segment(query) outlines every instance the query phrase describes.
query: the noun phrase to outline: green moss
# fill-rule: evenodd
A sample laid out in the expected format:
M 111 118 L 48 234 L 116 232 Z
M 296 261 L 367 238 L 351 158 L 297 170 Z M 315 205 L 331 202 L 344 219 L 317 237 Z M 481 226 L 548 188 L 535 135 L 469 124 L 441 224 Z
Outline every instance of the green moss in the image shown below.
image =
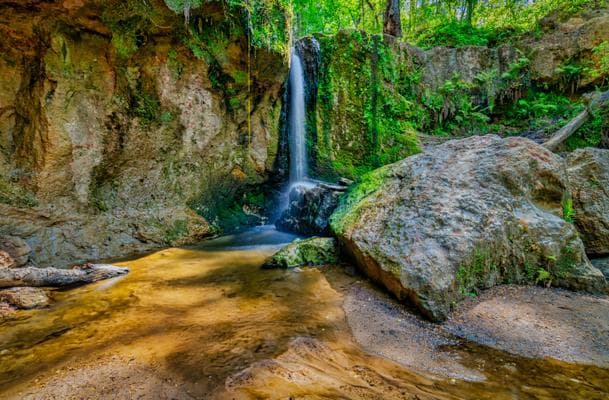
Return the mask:
M 23 207 L 28 208 L 37 206 L 38 202 L 33 194 L 16 183 L 10 181 L 0 176 L 0 203 L 6 204 L 17 207 Z
M 343 234 L 348 227 L 358 218 L 360 209 L 364 206 L 366 198 L 374 193 L 382 186 L 386 179 L 388 171 L 388 166 L 386 166 L 370 172 L 362 176 L 356 184 L 351 186 L 347 192 L 341 198 L 337 208 L 330 218 L 330 225 L 333 232 L 338 235 Z
M 112 43 L 119 57 L 127 59 L 137 52 L 142 44 L 146 42 L 147 33 L 151 31 L 154 26 L 164 25 L 161 22 L 161 15 L 151 2 L 139 0 L 111 0 L 104 3 L 104 10 L 102 15 L 102 19 L 110 29 L 112 33 Z
M 178 59 L 178 55 L 177 50 L 173 49 L 169 51 L 167 65 L 173 77 L 176 81 L 180 79 L 182 75 L 185 65 Z
M 413 88 L 421 77 L 420 71 L 391 45 L 384 42 L 380 36 L 368 35 L 356 31 L 340 33 L 333 37 L 319 37 L 322 56 L 318 86 L 317 108 L 315 116 L 308 116 L 307 121 L 316 121 L 316 129 L 308 134 L 315 136 L 317 158 L 316 169 L 317 175 L 333 179 L 339 175 L 355 178 L 381 165 L 393 162 L 420 151 L 420 147 L 416 134 L 418 123 L 424 112 L 415 100 L 416 96 Z
M 555 264 L 551 268 L 549 272 L 554 277 L 559 279 L 563 279 L 569 276 L 577 266 L 579 261 L 577 257 L 573 248 L 567 246 L 561 250 L 560 256 L 558 258 Z
M 336 240 L 332 238 L 320 238 L 316 237 L 303 240 L 298 240 L 288 245 L 275 254 L 264 264 L 263 268 L 292 268 L 302 266 L 321 266 L 335 264 L 339 261 L 338 249 Z
M 174 121 L 175 119 L 174 115 L 170 112 L 166 112 L 168 111 L 161 113 L 160 117 L 160 121 L 165 124 L 168 124 Z
M 477 248 L 474 253 L 470 262 L 460 265 L 457 271 L 456 279 L 459 291 L 463 296 L 477 296 L 481 290 L 489 287 L 489 279 L 492 279 L 492 276 L 497 274 L 499 270 L 491 255 L 490 251 L 486 248 Z
M 151 125 L 159 120 L 160 105 L 158 100 L 155 95 L 144 91 L 136 91 L 133 96 L 133 102 L 132 113 L 139 118 L 144 125 Z
M 176 220 L 172 225 L 165 227 L 164 240 L 166 243 L 171 245 L 176 243 L 181 238 L 188 235 L 188 220 Z

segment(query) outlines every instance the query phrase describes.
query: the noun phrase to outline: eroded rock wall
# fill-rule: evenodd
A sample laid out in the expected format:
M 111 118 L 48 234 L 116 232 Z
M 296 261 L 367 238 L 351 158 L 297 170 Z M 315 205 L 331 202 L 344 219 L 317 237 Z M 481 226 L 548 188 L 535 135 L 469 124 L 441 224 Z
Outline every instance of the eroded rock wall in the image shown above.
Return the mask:
M 210 3 L 193 13 L 188 33 L 181 16 L 173 13 L 162 1 L 152 1 L 143 9 L 136 8 L 138 2 L 66 1 L 0 1 L 0 32 L 4 38 L 0 46 L 0 233 L 23 237 L 32 248 L 33 263 L 61 266 L 81 261 L 116 256 L 161 245 L 183 243 L 213 234 L 212 219 L 221 205 L 241 195 L 245 186 L 263 184 L 272 168 L 277 149 L 281 86 L 288 66 L 285 55 L 280 52 L 250 47 L 240 20 L 229 21 L 220 4 Z M 234 29 L 223 34 L 214 33 L 229 23 Z

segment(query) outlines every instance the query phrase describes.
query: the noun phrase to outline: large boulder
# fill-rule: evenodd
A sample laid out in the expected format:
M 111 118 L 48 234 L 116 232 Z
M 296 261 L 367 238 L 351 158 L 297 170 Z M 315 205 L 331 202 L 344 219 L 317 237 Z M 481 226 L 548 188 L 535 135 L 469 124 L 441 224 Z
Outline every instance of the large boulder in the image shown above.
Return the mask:
M 567 171 L 573 195 L 574 220 L 584 243 L 588 254 L 601 255 L 609 254 L 609 150 L 587 148 L 577 150 L 569 155 L 567 159 Z
M 334 238 L 320 237 L 315 237 L 303 240 L 298 240 L 290 244 L 283 248 L 266 261 L 262 268 L 268 269 L 281 268 L 292 268 L 302 266 L 320 266 L 332 264 L 336 264 L 339 258 L 337 242 Z
M 339 198 L 346 188 L 342 186 L 337 186 L 325 184 L 316 184 L 304 183 L 293 186 L 289 194 L 289 201 L 288 206 L 281 215 L 274 225 L 280 230 L 298 233 L 303 235 L 326 234 L 329 230 L 329 218 L 338 205 Z
M 562 218 L 563 205 L 568 197 L 568 182 L 564 164 L 559 157 L 528 139 L 520 138 L 501 139 L 495 135 L 453 141 L 434 147 L 423 153 L 384 167 L 364 176 L 359 184 L 349 191 L 331 218 L 331 226 L 345 250 L 365 273 L 401 299 L 410 301 L 432 320 L 444 320 L 455 303 L 465 296 L 501 283 L 541 283 L 594 292 L 604 290 L 606 283 L 604 277 L 587 259 L 582 242 L 574 226 Z

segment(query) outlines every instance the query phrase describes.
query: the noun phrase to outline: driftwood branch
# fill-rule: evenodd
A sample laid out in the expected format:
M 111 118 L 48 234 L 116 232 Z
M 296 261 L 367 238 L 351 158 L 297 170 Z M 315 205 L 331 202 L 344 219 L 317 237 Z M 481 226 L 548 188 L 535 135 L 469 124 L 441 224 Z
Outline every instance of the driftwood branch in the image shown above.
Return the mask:
M 28 267 L 22 268 L 4 268 L 0 269 L 0 288 L 13 287 L 61 287 L 78 285 L 90 283 L 118 276 L 123 275 L 129 272 L 128 268 L 119 267 L 106 264 L 87 264 L 84 266 L 71 269 L 43 268 Z
M 552 151 L 557 150 L 561 144 L 578 130 L 589 118 L 592 115 L 609 102 L 609 91 L 602 93 L 595 93 L 589 96 L 589 103 L 586 109 L 579 114 L 566 125 L 555 133 L 550 139 L 543 144 L 543 146 Z

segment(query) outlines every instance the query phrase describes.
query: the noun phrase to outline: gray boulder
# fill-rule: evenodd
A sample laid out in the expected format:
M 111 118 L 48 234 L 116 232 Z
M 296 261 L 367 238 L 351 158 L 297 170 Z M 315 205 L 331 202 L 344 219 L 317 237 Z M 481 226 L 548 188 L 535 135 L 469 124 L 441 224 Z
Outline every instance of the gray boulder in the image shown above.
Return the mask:
M 567 157 L 567 171 L 573 197 L 574 221 L 580 233 L 588 254 L 597 255 L 609 254 L 609 150 L 590 148 L 576 150 Z
M 292 232 L 305 235 L 325 234 L 329 232 L 329 218 L 332 213 L 337 207 L 340 195 L 346 190 L 347 187 L 322 184 L 299 184 L 293 187 L 289 194 L 289 203 L 286 209 L 275 224 L 278 229 L 284 231 Z
M 600 270 L 602 272 L 606 279 L 609 279 L 609 257 L 603 257 L 605 258 L 601 258 L 593 259 L 591 261 L 593 265 L 593 266 Z
M 6 253 L 13 259 L 13 263 L 12 267 L 20 267 L 24 266 L 28 263 L 31 250 L 28 244 L 22 239 L 18 237 L 10 236 L 6 235 L 2 235 L 0 238 L 0 250 Z
M 363 176 L 360 183 L 349 191 L 331 218 L 331 226 L 345 251 L 367 275 L 384 286 L 398 298 L 412 302 L 426 316 L 437 321 L 444 320 L 458 300 L 500 283 L 539 283 L 595 292 L 604 290 L 606 283 L 602 273 L 592 266 L 586 256 L 583 244 L 574 226 L 562 218 L 563 203 L 568 197 L 568 182 L 564 164 L 559 157 L 528 139 L 520 138 L 503 139 L 490 135 L 448 142 Z

